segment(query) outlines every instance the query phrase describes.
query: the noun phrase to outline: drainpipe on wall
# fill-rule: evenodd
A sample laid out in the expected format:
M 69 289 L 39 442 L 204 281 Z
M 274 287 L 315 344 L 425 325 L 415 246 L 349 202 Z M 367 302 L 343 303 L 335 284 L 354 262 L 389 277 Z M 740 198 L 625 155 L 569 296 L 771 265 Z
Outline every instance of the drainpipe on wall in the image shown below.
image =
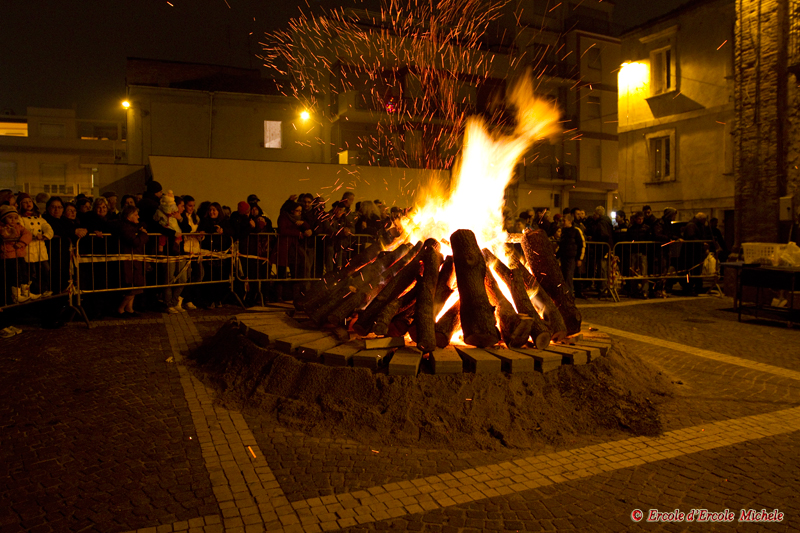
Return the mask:
M 209 91 L 209 124 L 208 147 L 208 158 L 212 158 L 212 150 L 213 128 L 213 109 L 214 93 Z

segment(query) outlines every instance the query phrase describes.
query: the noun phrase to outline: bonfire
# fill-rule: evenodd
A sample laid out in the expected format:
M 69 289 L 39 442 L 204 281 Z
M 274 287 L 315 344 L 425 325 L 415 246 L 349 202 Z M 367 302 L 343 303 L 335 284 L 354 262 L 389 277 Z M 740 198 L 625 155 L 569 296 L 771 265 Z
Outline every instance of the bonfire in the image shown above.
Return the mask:
M 535 97 L 531 79 L 526 77 L 516 84 L 509 98 L 516 111 L 516 126 L 512 133 L 492 134 L 480 117 L 471 117 L 467 123 L 462 153 L 449 190 L 437 190 L 433 185 L 418 196 L 423 200 L 403 222 L 404 234 L 387 251 L 374 244 L 356 255 L 346 265 L 313 284 L 294 304 L 319 326 L 347 326 L 350 331 L 362 336 L 407 337 L 425 354 L 452 344 L 458 349 L 470 347 L 488 348 L 503 343 L 509 348 L 534 347 L 540 350 L 581 331 L 581 318 L 560 271 L 546 233 L 532 230 L 512 237 L 503 229 L 504 192 L 512 178 L 515 166 L 535 141 L 558 134 L 559 113 L 552 103 Z M 508 241 L 521 242 L 525 258 L 507 255 Z

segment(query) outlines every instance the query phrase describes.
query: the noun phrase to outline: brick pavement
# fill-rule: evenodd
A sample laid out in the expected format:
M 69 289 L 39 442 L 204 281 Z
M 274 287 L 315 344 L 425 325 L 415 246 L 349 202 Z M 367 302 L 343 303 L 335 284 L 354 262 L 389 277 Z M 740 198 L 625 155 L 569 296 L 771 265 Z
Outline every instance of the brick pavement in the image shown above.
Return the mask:
M 20 357 L 0 356 L 0 369 L 8 381 L 22 377 L 25 384 L 0 411 L 0 437 L 5 447 L 9 435 L 15 444 L 12 460 L 19 478 L 1 470 L 13 482 L 40 468 L 62 485 L 71 475 L 83 480 L 73 500 L 51 491 L 35 475 L 27 493 L 6 491 L 14 513 L 0 511 L 0 532 L 26 530 L 167 531 L 319 531 L 343 528 L 447 531 L 572 529 L 606 531 L 632 528 L 629 516 L 634 506 L 662 509 L 700 507 L 716 510 L 746 506 L 778 508 L 788 513 L 786 521 L 769 528 L 778 531 L 797 529 L 797 455 L 792 446 L 800 430 L 800 382 L 782 350 L 794 340 L 793 333 L 773 327 L 754 333 L 759 342 L 764 338 L 766 356 L 714 342 L 732 322 L 716 316 L 718 304 L 662 302 L 637 309 L 633 320 L 624 321 L 631 309 L 586 309 L 591 320 L 619 329 L 626 347 L 638 352 L 678 384 L 674 398 L 654 398 L 661 406 L 667 432 L 660 438 L 637 438 L 593 444 L 576 449 L 512 450 L 491 454 L 396 448 L 373 451 L 369 445 L 340 439 L 316 439 L 276 427 L 262 426 L 255 417 L 229 411 L 213 402 L 213 394 L 180 363 L 189 349 L 217 328 L 222 314 L 190 313 L 116 324 L 100 323 L 92 329 L 70 328 L 42 337 L 40 359 L 63 346 L 78 345 L 97 348 L 110 340 L 130 339 L 131 360 L 119 371 L 108 362 L 114 357 L 88 358 L 98 370 L 91 383 L 109 381 L 116 387 L 130 387 L 128 403 L 138 406 L 125 430 L 169 426 L 176 435 L 181 427 L 180 449 L 189 456 L 188 475 L 205 483 L 207 507 L 196 506 L 192 516 L 160 512 L 170 501 L 147 501 L 149 514 L 116 513 L 109 495 L 134 499 L 139 490 L 146 495 L 163 489 L 163 479 L 185 468 L 175 456 L 159 458 L 157 477 L 137 478 L 141 486 L 101 484 L 82 463 L 72 471 L 40 467 L 25 450 L 36 450 L 35 435 L 5 422 L 16 411 L 41 426 L 45 385 L 54 381 L 86 378 L 87 368 L 54 367 L 51 379 L 24 372 Z M 92 426 L 83 436 L 85 450 L 102 451 L 100 431 L 106 409 L 119 416 L 114 403 L 103 398 L 76 420 L 69 420 L 69 428 Z M 710 333 L 683 332 L 687 305 L 714 319 Z M 45 511 L 38 516 L 77 515 L 50 527 L 47 520 L 37 526 L 19 519 L 32 500 Z M 143 445 L 140 438 L 123 453 L 112 454 L 122 470 L 136 468 Z M 685 530 L 687 524 L 644 524 L 642 529 Z M 94 514 L 85 516 L 76 502 L 92 500 Z M 652 327 L 638 315 L 649 314 L 665 324 Z M 152 432 L 153 442 L 163 446 L 169 438 Z M 725 357 L 698 356 L 697 347 Z M 25 334 L 2 347 L 22 345 Z M 681 343 L 673 347 L 658 340 Z M 739 336 L 751 334 L 738 328 Z

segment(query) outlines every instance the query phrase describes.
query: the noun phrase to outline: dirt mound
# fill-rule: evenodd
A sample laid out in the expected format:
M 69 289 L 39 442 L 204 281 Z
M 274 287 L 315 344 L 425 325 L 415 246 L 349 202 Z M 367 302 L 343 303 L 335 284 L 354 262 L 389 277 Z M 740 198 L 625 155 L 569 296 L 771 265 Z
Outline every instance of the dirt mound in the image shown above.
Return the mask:
M 669 383 L 639 358 L 617 345 L 613 346 L 608 355 L 587 365 L 560 368 L 547 374 L 474 374 L 391 376 L 361 368 L 333 367 L 305 363 L 283 353 L 259 347 L 240 334 L 234 323 L 229 322 L 193 354 L 193 359 L 219 393 L 223 403 L 242 409 L 253 410 L 281 425 L 316 437 L 347 438 L 362 442 L 460 450 L 534 447 L 544 444 L 559 444 L 572 435 L 595 435 L 621 432 L 636 435 L 657 435 L 662 431 L 655 398 L 671 394 Z

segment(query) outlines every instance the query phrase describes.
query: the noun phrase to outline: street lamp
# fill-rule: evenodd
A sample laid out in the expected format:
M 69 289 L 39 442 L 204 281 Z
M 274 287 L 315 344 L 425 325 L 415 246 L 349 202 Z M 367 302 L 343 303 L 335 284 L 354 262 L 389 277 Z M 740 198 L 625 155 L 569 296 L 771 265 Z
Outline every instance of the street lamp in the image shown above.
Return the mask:
M 122 102 L 122 107 L 126 109 L 130 108 L 131 105 L 129 101 L 126 100 Z
M 300 115 L 300 118 L 304 121 L 309 119 L 310 118 L 310 114 L 307 110 L 303 110 Z

